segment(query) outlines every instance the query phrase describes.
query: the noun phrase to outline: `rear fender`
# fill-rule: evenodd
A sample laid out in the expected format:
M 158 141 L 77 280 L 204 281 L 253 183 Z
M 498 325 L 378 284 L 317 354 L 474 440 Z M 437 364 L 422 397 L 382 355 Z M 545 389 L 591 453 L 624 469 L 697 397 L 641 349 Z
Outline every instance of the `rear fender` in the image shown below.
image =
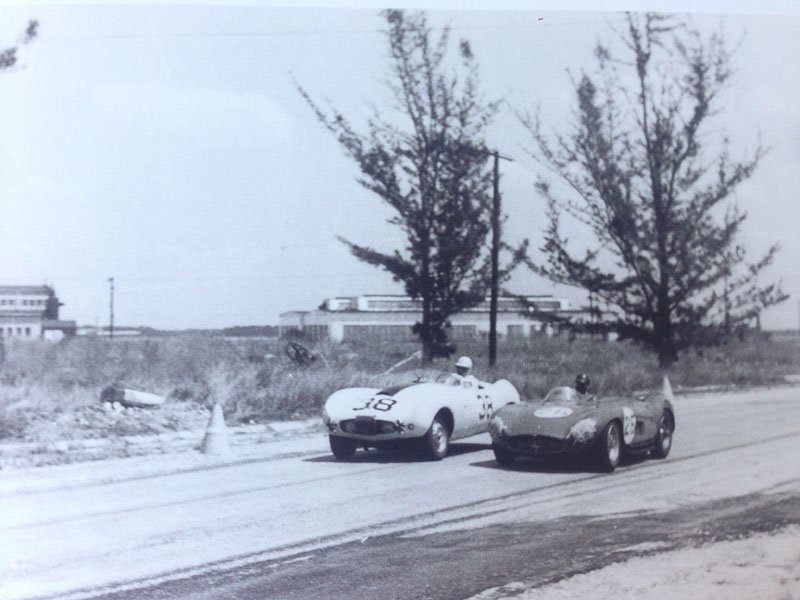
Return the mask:
M 501 379 L 492 384 L 488 384 L 490 396 L 495 409 L 510 404 L 516 404 L 520 403 L 520 396 L 515 386 L 509 381 L 505 379 Z
M 458 408 L 459 403 L 463 401 L 462 390 L 454 386 L 447 386 L 436 383 L 424 383 L 402 390 L 394 396 L 408 408 L 408 417 L 419 427 L 423 427 L 425 431 L 442 408 L 449 414 L 450 432 L 453 433 L 454 415 Z

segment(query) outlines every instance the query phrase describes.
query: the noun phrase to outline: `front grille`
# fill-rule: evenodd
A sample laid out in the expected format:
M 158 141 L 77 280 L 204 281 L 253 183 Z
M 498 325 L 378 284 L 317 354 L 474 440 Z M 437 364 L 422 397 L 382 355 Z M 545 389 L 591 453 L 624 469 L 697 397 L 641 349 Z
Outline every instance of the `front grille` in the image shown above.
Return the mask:
M 374 418 L 368 417 L 357 417 L 354 422 L 355 429 L 354 433 L 365 435 L 374 435 L 376 432 L 376 423 Z
M 563 452 L 567 450 L 567 444 L 562 440 L 557 439 L 545 436 L 522 435 L 509 437 L 507 443 L 513 449 L 525 452 L 546 454 Z
M 388 421 L 376 420 L 372 417 L 358 417 L 354 419 L 344 420 L 339 423 L 342 430 L 347 433 L 369 436 L 391 433 L 400 429 L 399 425 Z

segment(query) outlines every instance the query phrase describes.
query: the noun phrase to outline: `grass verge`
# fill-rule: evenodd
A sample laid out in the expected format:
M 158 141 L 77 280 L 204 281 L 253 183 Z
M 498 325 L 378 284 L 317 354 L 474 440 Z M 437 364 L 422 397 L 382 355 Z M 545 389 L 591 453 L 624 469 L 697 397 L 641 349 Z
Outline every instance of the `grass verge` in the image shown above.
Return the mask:
M 28 439 L 46 423 L 51 431 L 59 423 L 74 423 L 69 414 L 99 405 L 102 390 L 111 384 L 162 394 L 173 408 L 184 403 L 196 419 L 196 408 L 222 403 L 228 423 L 236 424 L 316 416 L 332 391 L 351 386 L 382 386 L 410 379 L 423 372 L 451 370 L 453 360 L 439 359 L 429 366 L 412 359 L 390 375 L 382 374 L 420 348 L 414 343 L 376 342 L 357 344 L 307 344 L 319 358 L 304 368 L 294 364 L 284 352 L 285 342 L 274 338 L 232 338 L 219 335 L 179 335 L 162 337 L 112 340 L 94 337 L 78 337 L 57 343 L 5 340 L 0 367 L 0 441 Z M 472 356 L 477 377 L 487 380 L 508 379 L 519 389 L 523 398 L 538 398 L 554 385 L 571 384 L 577 372 L 585 372 L 592 378 L 594 391 L 602 395 L 658 387 L 662 377 L 655 358 L 635 345 L 623 342 L 543 337 L 531 339 L 500 340 L 496 367 L 488 368 L 486 340 L 461 342 L 457 353 Z M 800 373 L 800 338 L 773 340 L 765 334 L 683 355 L 669 375 L 675 388 L 718 385 L 743 387 L 770 385 L 782 382 L 785 376 Z M 174 417 L 170 427 L 181 428 L 180 418 Z M 111 428 L 101 435 L 114 434 Z

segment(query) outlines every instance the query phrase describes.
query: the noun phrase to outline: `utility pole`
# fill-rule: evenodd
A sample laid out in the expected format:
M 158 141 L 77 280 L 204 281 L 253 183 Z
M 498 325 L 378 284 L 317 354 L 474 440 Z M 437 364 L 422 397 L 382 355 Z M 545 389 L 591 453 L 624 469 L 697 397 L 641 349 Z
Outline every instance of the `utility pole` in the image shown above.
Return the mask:
M 113 339 L 114 327 L 114 278 L 112 277 L 108 279 L 110 286 L 110 318 L 109 335 L 109 339 Z
M 496 149 L 492 153 L 494 161 L 493 172 L 493 201 L 491 218 L 492 234 L 491 261 L 490 304 L 489 347 L 489 366 L 493 367 L 496 362 L 497 346 L 497 319 L 499 284 L 499 256 L 501 240 L 501 201 L 499 191 L 499 159 L 513 161 L 510 157 L 501 156 Z

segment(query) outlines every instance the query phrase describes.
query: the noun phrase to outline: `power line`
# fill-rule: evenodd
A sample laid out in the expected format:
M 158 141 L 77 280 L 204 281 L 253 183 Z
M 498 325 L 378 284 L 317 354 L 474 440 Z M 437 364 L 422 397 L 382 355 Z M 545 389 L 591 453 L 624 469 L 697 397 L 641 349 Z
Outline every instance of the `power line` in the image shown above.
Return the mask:
M 329 30 L 315 29 L 275 30 L 198 31 L 192 32 L 163 31 L 134 33 L 112 33 L 85 35 L 50 35 L 36 43 L 45 43 L 49 41 L 81 41 L 127 39 L 151 39 L 155 36 L 172 38 L 237 37 L 303 36 L 344 35 L 365 35 L 384 34 L 385 30 L 379 28 L 371 29 L 352 29 L 333 29 Z M 546 28 L 598 24 L 598 20 L 568 20 L 549 17 L 543 18 L 539 17 L 536 22 L 493 26 L 488 25 L 437 27 L 431 27 L 432 31 L 443 31 L 448 28 L 451 32 L 486 31 L 507 32 L 511 30 L 531 30 L 537 28 Z

